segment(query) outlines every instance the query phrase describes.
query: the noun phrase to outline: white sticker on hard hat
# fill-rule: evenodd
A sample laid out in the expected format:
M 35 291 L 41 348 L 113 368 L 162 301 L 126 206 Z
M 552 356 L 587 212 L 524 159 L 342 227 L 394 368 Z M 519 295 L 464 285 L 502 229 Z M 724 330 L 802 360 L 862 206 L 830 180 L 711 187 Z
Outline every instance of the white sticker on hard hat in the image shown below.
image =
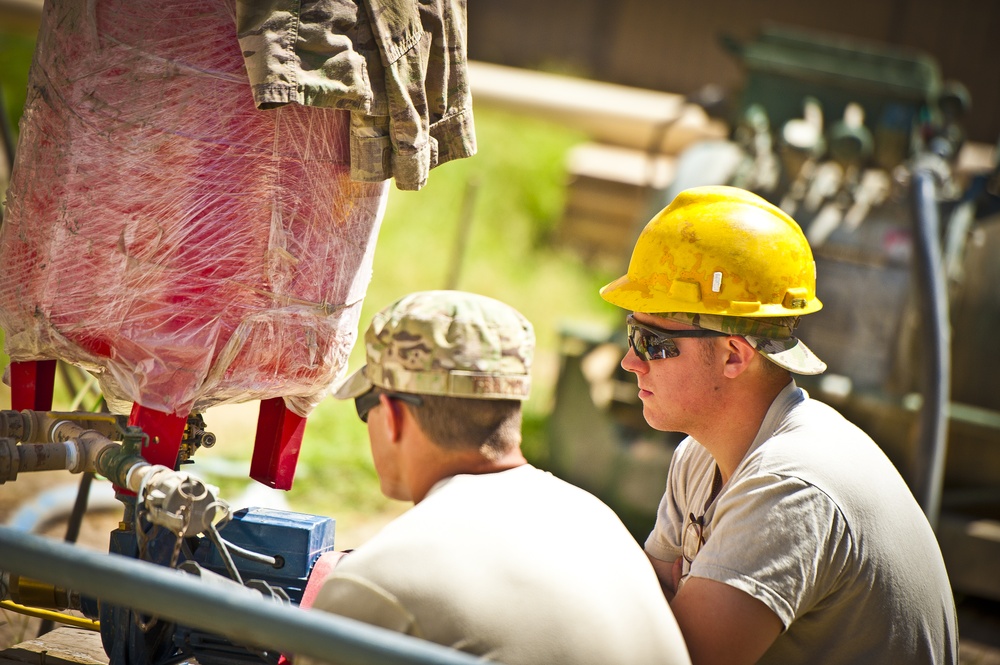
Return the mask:
M 712 292 L 716 293 L 720 292 L 721 288 L 722 278 L 722 272 L 714 272 L 713 276 L 712 287 Z

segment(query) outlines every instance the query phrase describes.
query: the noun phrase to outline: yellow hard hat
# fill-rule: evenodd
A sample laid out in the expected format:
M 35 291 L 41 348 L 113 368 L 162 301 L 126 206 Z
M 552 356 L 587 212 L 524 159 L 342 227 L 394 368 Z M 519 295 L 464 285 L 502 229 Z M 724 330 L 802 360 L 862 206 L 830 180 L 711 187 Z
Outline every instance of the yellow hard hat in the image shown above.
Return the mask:
M 816 267 L 809 244 L 797 223 L 782 210 L 751 192 L 729 186 L 704 186 L 684 190 L 646 225 L 634 247 L 627 273 L 601 289 L 601 296 L 609 302 L 625 309 L 646 313 L 677 312 L 713 314 L 754 318 L 803 315 L 819 311 L 823 304 L 816 298 Z

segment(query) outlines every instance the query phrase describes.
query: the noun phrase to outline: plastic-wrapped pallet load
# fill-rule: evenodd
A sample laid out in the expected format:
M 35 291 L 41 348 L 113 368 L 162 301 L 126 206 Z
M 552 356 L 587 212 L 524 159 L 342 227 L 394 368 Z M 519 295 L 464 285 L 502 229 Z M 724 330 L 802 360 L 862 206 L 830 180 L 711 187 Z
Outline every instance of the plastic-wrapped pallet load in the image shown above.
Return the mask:
M 291 104 L 264 111 L 255 108 L 235 32 L 232 2 L 112 0 L 95 3 L 53 1 L 45 5 L 0 244 L 0 320 L 12 361 L 60 358 L 96 372 L 114 411 L 126 412 L 130 401 L 161 412 L 183 415 L 223 403 L 282 397 L 290 410 L 305 417 L 345 367 L 354 342 L 388 184 L 354 182 L 349 179 L 349 112 Z

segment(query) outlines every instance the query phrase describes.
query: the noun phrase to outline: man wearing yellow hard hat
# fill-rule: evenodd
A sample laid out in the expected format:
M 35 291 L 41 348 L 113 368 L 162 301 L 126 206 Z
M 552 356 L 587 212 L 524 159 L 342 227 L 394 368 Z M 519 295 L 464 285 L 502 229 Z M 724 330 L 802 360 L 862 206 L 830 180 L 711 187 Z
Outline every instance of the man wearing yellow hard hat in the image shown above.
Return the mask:
M 819 374 L 827 367 L 794 333 L 799 317 L 818 311 L 815 262 L 806 238 L 793 218 L 756 195 L 734 187 L 715 186 L 686 189 L 648 223 L 635 244 L 627 274 L 601 289 L 602 298 L 631 312 L 626 317 L 629 348 L 621 366 L 636 376 L 645 419 L 655 429 L 688 434 L 673 455 L 656 523 L 645 544 L 695 663 L 957 663 L 957 628 L 953 595 L 935 535 L 903 479 L 877 445 L 862 431 L 796 385 L 792 374 Z

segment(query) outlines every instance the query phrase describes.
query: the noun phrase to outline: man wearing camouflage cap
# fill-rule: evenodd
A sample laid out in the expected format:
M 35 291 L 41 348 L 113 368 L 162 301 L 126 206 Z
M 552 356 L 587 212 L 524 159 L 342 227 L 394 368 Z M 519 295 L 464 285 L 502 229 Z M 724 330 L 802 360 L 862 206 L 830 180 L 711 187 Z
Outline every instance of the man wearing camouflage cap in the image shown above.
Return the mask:
M 628 351 L 620 365 L 636 376 L 645 419 L 655 429 L 688 434 L 673 454 L 654 529 L 644 543 L 695 663 L 794 663 L 955 663 L 957 655 L 957 630 L 953 594 L 934 533 L 902 478 L 874 441 L 830 407 L 811 398 L 795 384 L 791 374 L 821 374 L 827 367 L 794 333 L 799 317 L 818 311 L 815 265 L 807 240 L 794 220 L 759 196 L 733 187 L 698 187 L 684 191 L 646 225 L 634 248 L 627 274 L 601 289 L 602 298 L 627 310 Z
M 432 291 L 410 294 L 376 314 L 365 335 L 366 364 L 336 389 L 336 398 L 355 400 L 359 416 L 367 423 L 373 457 L 384 495 L 416 505 L 338 563 L 319 592 L 314 607 L 449 646 L 509 665 L 533 663 L 689 663 L 685 645 L 647 557 L 612 511 L 593 496 L 528 464 L 520 451 L 521 404 L 529 395 L 534 336 L 531 324 L 516 310 L 491 298 L 458 291 Z

